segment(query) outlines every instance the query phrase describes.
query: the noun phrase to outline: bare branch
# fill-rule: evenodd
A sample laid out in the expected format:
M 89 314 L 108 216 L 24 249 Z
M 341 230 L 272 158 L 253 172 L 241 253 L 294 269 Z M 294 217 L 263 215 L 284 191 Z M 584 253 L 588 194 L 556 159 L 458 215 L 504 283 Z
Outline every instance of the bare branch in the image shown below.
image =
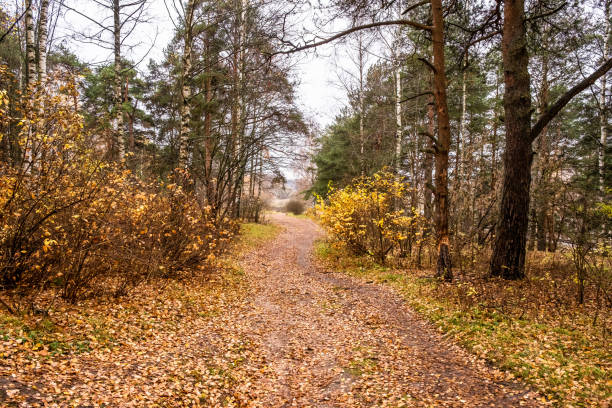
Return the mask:
M 422 30 L 431 31 L 433 27 L 409 20 L 394 20 L 371 23 L 353 27 L 338 33 L 326 39 L 301 46 L 294 46 L 294 48 L 290 50 L 274 52 L 270 55 L 285 54 L 289 54 L 320 46 L 326 44 L 350 34 L 361 30 L 384 26 L 397 25 L 407 25 Z

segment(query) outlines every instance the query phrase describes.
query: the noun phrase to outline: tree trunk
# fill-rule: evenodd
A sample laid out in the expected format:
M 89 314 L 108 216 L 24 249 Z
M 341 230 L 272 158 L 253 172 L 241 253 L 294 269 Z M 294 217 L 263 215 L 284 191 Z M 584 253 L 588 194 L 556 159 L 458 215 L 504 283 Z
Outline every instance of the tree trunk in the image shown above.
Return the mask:
M 128 144 L 129 152 L 134 153 L 135 151 L 135 145 L 134 122 L 134 114 L 136 109 L 135 105 L 134 108 L 129 110 L 131 111 L 128 114 L 128 130 L 129 134 L 128 139 Z M 129 91 L 130 87 L 129 86 L 129 77 L 126 77 L 126 80 L 124 90 L 124 100 L 128 102 Z
M 121 65 L 121 24 L 120 15 L 121 11 L 120 0 L 113 0 L 113 8 L 114 28 L 113 32 L 114 36 L 114 106 L 115 110 L 114 127 L 114 133 L 113 148 L 118 154 L 120 159 L 123 159 L 125 155 L 123 124 L 123 113 L 122 106 L 123 100 L 122 96 Z
M 193 26 L 193 18 L 195 6 L 195 0 L 189 0 L 185 12 L 184 43 L 182 61 L 181 112 L 180 110 L 181 123 L 179 139 L 178 167 L 182 169 L 186 168 L 188 164 L 189 148 L 189 140 L 191 120 L 191 111 L 190 107 L 191 91 L 189 80 L 191 74 L 192 58 Z
M 365 145 L 364 122 L 365 109 L 364 94 L 364 53 L 362 41 L 362 36 L 360 32 L 359 39 L 359 52 L 358 56 L 359 60 L 359 123 L 360 153 L 360 157 L 361 175 L 365 177 L 366 169 L 366 162 L 364 153 Z
M 428 221 L 431 220 L 433 212 L 432 209 L 432 190 L 433 182 L 432 178 L 433 170 L 433 157 L 431 153 L 427 152 L 424 159 L 424 216 Z M 435 103 L 432 94 L 427 106 L 427 130 L 429 134 L 435 137 L 435 114 L 434 107 Z M 432 150 L 436 147 L 431 141 L 430 146 Z
M 33 8 L 32 0 L 27 0 L 25 4 L 26 9 L 25 13 L 25 27 L 26 49 L 26 80 L 25 85 L 27 87 L 33 84 L 36 80 L 36 63 L 35 42 L 34 35 L 35 31 L 34 27 Z
M 230 194 L 230 205 L 233 205 L 232 214 L 236 217 L 240 217 L 240 204 L 244 170 L 243 138 L 244 130 L 244 107 L 242 90 L 244 70 L 244 55 L 243 46 L 245 35 L 245 22 L 246 0 L 240 0 L 235 5 L 240 8 L 237 11 L 234 29 L 234 37 L 232 65 L 232 79 L 233 83 L 232 96 L 231 121 L 232 153 L 232 190 Z
M 41 0 L 38 27 L 38 51 L 39 55 L 38 62 L 38 80 L 43 87 L 46 82 L 47 78 L 47 48 L 48 26 L 48 16 L 49 0 Z
M 451 142 L 449 117 L 447 103 L 444 46 L 444 25 L 442 4 L 441 0 L 431 0 L 433 24 L 432 34 L 434 78 L 434 96 L 436 104 L 438 123 L 438 135 L 435 158 L 435 177 L 436 181 L 435 190 L 435 207 L 436 229 L 438 241 L 438 257 L 436 274 L 448 281 L 452 281 L 452 267 L 451 262 L 448 217 L 449 219 L 448 196 L 448 155 Z
M 534 183 L 534 212 L 538 215 L 536 216 L 537 230 L 537 247 L 538 251 L 545 251 L 546 247 L 548 230 L 547 225 L 547 216 L 550 203 L 547 193 L 550 177 L 549 164 L 550 148 L 551 144 L 548 135 L 548 128 L 546 125 L 542 130 L 537 140 L 537 148 L 536 163 L 534 173 L 536 179 Z M 540 116 L 547 111 L 549 102 L 548 63 L 548 56 L 545 51 L 542 57 L 542 82 L 540 88 L 539 95 L 538 112 Z
M 205 97 L 207 109 L 206 109 L 204 121 L 204 147 L 205 151 L 204 168 L 206 188 L 207 202 L 212 208 L 214 214 L 216 214 L 216 202 L 215 198 L 216 194 L 215 179 L 213 176 L 212 155 L 213 148 L 212 131 L 212 113 L 211 109 L 212 95 L 212 79 L 210 74 L 207 74 L 205 81 Z M 208 50 L 208 42 L 206 42 L 207 48 Z
M 536 246 L 537 236 L 537 215 L 535 212 L 534 208 L 531 208 L 530 211 L 528 238 L 527 249 L 531 251 L 535 250 Z
M 491 145 L 491 191 L 496 191 L 495 186 L 497 181 L 496 176 L 497 159 L 498 137 L 498 128 L 499 122 L 497 105 L 495 103 L 493 110 L 492 136 Z M 499 78 L 497 70 L 495 73 L 495 101 L 497 101 L 499 97 Z
M 401 67 L 398 66 L 395 71 L 395 106 L 396 128 L 395 153 L 394 160 L 394 170 L 396 175 L 398 175 L 401 167 L 401 161 L 402 139 L 403 134 L 402 129 L 401 104 Z
M 605 153 L 607 145 L 607 129 L 608 123 L 607 118 L 606 95 L 607 91 L 606 74 L 601 77 L 600 106 L 600 142 L 598 159 L 599 181 L 599 186 L 601 194 L 605 194 Z M 605 34 L 603 52 L 603 58 L 604 62 L 608 59 L 609 53 L 610 21 L 610 0 L 605 0 Z
M 461 114 L 459 122 L 459 131 L 457 136 L 455 172 L 455 193 L 456 201 L 461 195 L 462 171 L 462 153 L 461 146 L 465 133 L 465 126 L 467 111 L 467 70 L 467 51 L 464 56 L 464 64 L 462 76 L 461 110 Z M 456 202 L 454 206 L 458 206 Z
M 531 105 L 530 80 L 528 69 L 529 58 L 527 48 L 524 8 L 524 0 L 504 0 L 504 21 L 502 47 L 505 85 L 504 104 L 506 136 L 506 149 L 504 155 L 504 169 L 500 216 L 490 267 L 490 274 L 508 279 L 519 279 L 525 276 L 525 257 L 529 207 L 529 194 L 531 177 L 532 152 L 530 135 Z

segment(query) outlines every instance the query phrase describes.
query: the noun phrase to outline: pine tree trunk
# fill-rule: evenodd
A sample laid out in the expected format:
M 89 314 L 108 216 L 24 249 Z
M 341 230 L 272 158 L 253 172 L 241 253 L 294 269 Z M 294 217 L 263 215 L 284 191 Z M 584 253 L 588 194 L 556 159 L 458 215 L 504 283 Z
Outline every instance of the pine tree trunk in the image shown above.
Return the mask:
M 362 42 L 362 37 L 360 32 L 359 41 L 359 52 L 358 56 L 359 60 L 359 131 L 360 153 L 360 157 L 361 175 L 365 177 L 366 169 L 366 162 L 364 153 L 365 147 L 364 120 L 365 112 L 364 89 L 364 52 Z
M 530 210 L 529 228 L 528 237 L 527 250 L 531 251 L 535 250 L 536 246 L 537 236 L 537 216 L 533 207 Z
M 444 25 L 442 4 L 441 0 L 431 0 L 433 23 L 432 35 L 433 49 L 434 82 L 434 96 L 436 104 L 438 124 L 438 140 L 435 157 L 435 207 L 436 229 L 438 244 L 438 256 L 436 274 L 448 281 L 452 280 L 452 269 L 450 251 L 449 226 L 448 221 L 449 217 L 448 198 L 448 157 L 451 141 L 449 117 L 447 103 L 444 46 Z
M 459 131 L 457 137 L 456 149 L 455 166 L 455 196 L 457 201 L 462 196 L 461 192 L 462 176 L 462 150 L 461 145 L 465 135 L 465 125 L 467 112 L 467 108 L 466 104 L 467 100 L 467 52 L 464 56 L 464 64 L 462 76 L 461 110 L 461 114 L 459 122 Z M 455 201 L 455 206 L 459 205 Z
M 491 147 L 491 190 L 495 192 L 496 181 L 497 183 L 496 175 L 497 159 L 498 137 L 498 127 L 499 123 L 498 112 L 496 105 L 494 105 L 493 112 L 492 134 Z M 499 99 L 499 77 L 497 71 L 495 74 L 495 100 Z
M 215 178 L 213 177 L 212 154 L 213 149 L 212 130 L 212 113 L 210 109 L 212 98 L 212 80 L 211 75 L 207 75 L 205 81 L 205 97 L 207 108 L 204 120 L 204 136 L 205 158 L 204 166 L 206 187 L 207 203 L 212 206 L 213 211 L 216 215 L 216 193 Z
M 504 101 L 506 138 L 506 149 L 504 155 L 504 169 L 500 216 L 490 267 L 490 274 L 508 279 L 522 279 L 525 274 L 525 257 L 529 207 L 529 194 L 531 178 L 532 151 L 530 134 L 531 130 L 531 104 L 530 81 L 528 70 L 529 58 L 527 48 L 524 7 L 524 0 L 504 0 L 504 22 L 502 46 L 505 87 Z

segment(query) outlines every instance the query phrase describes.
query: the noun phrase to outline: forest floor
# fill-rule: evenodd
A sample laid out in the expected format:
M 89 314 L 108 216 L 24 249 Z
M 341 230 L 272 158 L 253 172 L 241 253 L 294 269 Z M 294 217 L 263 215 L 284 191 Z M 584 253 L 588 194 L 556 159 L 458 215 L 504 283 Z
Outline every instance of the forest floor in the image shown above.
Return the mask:
M 264 240 L 271 232 L 253 228 L 250 235 L 255 244 L 247 244 L 221 277 L 197 283 L 173 284 L 164 288 L 145 288 L 124 301 L 69 309 L 59 308 L 35 324 L 4 316 L 0 322 L 0 406 L 168 406 L 319 407 L 363 407 L 467 406 L 471 407 L 540 406 L 537 393 L 463 350 L 417 316 L 393 289 L 371 281 L 328 272 L 313 260 L 313 244 L 322 234 L 316 224 L 307 219 L 274 214 L 268 216 L 277 228 L 276 238 Z

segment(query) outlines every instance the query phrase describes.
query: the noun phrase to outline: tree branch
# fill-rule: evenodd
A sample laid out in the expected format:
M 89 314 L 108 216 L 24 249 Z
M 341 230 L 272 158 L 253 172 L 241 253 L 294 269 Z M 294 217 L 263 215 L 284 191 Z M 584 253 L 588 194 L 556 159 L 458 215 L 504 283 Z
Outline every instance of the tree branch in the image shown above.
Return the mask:
M 428 68 L 434 73 L 436 73 L 436 70 L 432 63 L 430 61 L 423 57 L 419 57 L 418 60 L 422 61 L 423 63 L 427 65 Z
M 98 26 L 104 31 L 108 31 L 112 33 L 112 31 L 109 27 L 105 26 L 94 19 L 79 11 L 73 8 L 66 5 L 63 6 L 68 10 L 73 12 L 83 17 L 88 20 L 92 23 Z
M 0 43 L 4 40 L 7 35 L 10 34 L 13 29 L 24 16 L 31 6 L 31 2 L 25 9 L 21 15 L 16 19 L 2 36 L 0 36 Z
M 431 91 L 425 91 L 405 98 L 398 103 L 403 103 L 413 99 L 415 99 L 421 96 L 428 95 L 433 95 L 433 92 Z
M 437 152 L 439 149 L 439 143 L 436 137 L 430 133 L 425 131 L 422 131 L 418 134 L 428 137 L 433 142 L 433 146 L 432 146 Z
M 569 103 L 572 98 L 594 83 L 599 78 L 607 73 L 612 67 L 612 58 L 610 58 L 594 72 L 588 77 L 584 79 L 560 97 L 557 100 L 553 105 L 542 114 L 536 123 L 532 128 L 529 136 L 532 143 L 553 118 Z
M 555 14 L 564 8 L 567 4 L 568 3 L 562 3 L 561 5 L 554 9 L 550 11 L 537 15 L 529 17 L 526 18 L 526 21 L 533 21 L 542 18 Z
M 338 33 L 326 39 L 301 46 L 297 46 L 292 49 L 284 51 L 280 51 L 270 54 L 272 55 L 285 54 L 289 54 L 320 46 L 326 44 L 350 34 L 354 32 L 366 29 L 384 26 L 395 25 L 407 25 L 422 30 L 431 31 L 433 27 L 409 20 L 402 19 L 400 20 L 394 20 L 371 23 L 353 27 Z
M 411 11 L 412 10 L 419 7 L 423 5 L 429 4 L 431 2 L 428 0 L 424 0 L 406 8 L 401 14 L 404 15 Z

